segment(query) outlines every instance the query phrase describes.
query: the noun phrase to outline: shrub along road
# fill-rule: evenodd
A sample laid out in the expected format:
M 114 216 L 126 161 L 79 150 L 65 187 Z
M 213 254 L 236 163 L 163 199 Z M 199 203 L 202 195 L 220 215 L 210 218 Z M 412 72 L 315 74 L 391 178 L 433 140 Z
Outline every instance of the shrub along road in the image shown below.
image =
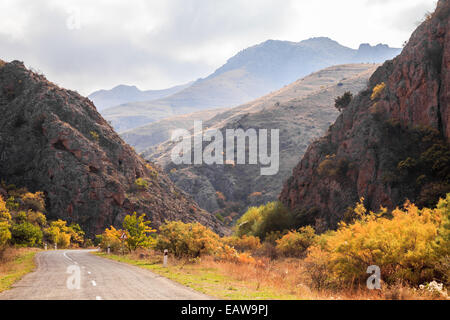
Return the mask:
M 36 255 L 37 268 L 35 272 L 27 275 L 13 286 L 11 290 L 6 291 L 0 294 L 0 299 L 39 300 L 125 300 L 202 300 L 211 298 L 151 272 L 140 268 L 96 256 L 90 253 L 94 250 L 57 250 L 41 252 Z M 79 289 L 76 288 L 78 283 L 74 280 L 79 271 Z

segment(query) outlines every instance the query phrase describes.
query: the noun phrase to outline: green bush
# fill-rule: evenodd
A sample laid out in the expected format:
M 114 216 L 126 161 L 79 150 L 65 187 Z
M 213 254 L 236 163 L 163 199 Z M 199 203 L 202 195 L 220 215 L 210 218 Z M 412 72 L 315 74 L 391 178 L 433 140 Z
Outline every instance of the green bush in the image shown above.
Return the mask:
M 11 236 L 12 234 L 11 240 L 13 244 L 24 246 L 31 246 L 41 245 L 43 237 L 43 233 L 41 229 L 37 226 L 25 221 L 25 222 L 18 224 L 13 224 L 11 228 Z
M 139 178 L 135 180 L 135 186 L 140 190 L 147 190 L 149 186 L 148 180 L 147 182 L 146 180 L 142 178 Z
M 289 210 L 280 202 L 271 202 L 259 207 L 251 207 L 237 222 L 235 230 L 235 236 L 241 237 L 244 235 L 260 237 L 260 239 L 264 240 L 267 234 L 274 231 L 281 231 L 292 228 L 294 221 L 293 217 Z
M 143 214 L 138 217 L 136 212 L 134 212 L 133 215 L 128 215 L 124 218 L 123 225 L 124 230 L 127 232 L 128 236 L 126 240 L 127 246 L 130 251 L 134 251 L 138 248 L 147 248 L 152 247 L 155 243 L 155 241 L 151 234 L 157 231 L 150 227 L 151 221 L 145 221 L 145 214 Z

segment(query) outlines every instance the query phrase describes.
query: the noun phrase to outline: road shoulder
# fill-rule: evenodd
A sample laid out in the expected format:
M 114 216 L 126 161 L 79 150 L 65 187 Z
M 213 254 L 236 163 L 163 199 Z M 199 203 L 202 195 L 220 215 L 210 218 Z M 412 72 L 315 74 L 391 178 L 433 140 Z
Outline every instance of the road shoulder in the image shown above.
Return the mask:
M 13 284 L 17 282 L 23 278 L 26 274 L 30 273 L 36 269 L 36 262 L 35 258 L 36 254 L 43 250 L 35 248 L 7 248 L 5 252 L 4 251 L 3 261 L 0 261 L 0 293 L 12 288 Z

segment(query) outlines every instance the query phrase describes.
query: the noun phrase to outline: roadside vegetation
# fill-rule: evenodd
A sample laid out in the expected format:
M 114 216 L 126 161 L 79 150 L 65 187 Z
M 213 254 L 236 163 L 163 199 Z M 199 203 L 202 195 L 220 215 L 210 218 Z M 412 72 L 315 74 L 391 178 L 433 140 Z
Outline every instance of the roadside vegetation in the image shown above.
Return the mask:
M 46 216 L 45 199 L 43 192 L 30 192 L 25 188 L 18 188 L 14 185 L 8 185 L 2 181 L 1 188 L 5 194 L 0 194 L 0 258 L 3 251 L 8 247 L 32 247 L 41 248 L 46 244 L 60 248 L 72 248 L 92 246 L 92 241 L 85 238 L 85 233 L 78 224 L 68 224 L 65 220 L 48 221 Z
M 44 248 L 46 243 L 50 250 L 56 245 L 59 248 L 69 248 L 88 247 L 93 245 L 92 241 L 85 238 L 85 233 L 78 224 L 69 224 L 64 220 L 47 221 L 44 196 L 42 192 L 31 193 L 25 188 L 18 188 L 14 185 L 8 185 L 2 181 L 0 188 L 1 191 L 0 196 L 0 292 L 7 289 L 24 275 L 35 268 L 34 259 L 35 254 Z
M 39 249 L 35 248 L 19 248 L 9 247 L 2 250 L 2 255 L 0 259 L 0 292 L 9 289 L 12 285 L 14 283 L 22 278 L 26 274 L 34 270 L 35 266 L 34 257 L 36 253 L 40 251 Z
M 156 232 L 146 224 L 144 215 L 129 215 L 124 219 L 123 229 L 108 228 L 97 240 L 104 251 L 98 255 L 146 268 L 214 297 L 229 299 L 448 299 L 446 288 L 450 279 L 450 193 L 433 208 L 420 208 L 409 202 L 389 213 L 384 207 L 377 212 L 369 212 L 363 205 L 363 199 L 355 205 L 345 222 L 340 223 L 337 229 L 318 234 L 311 225 L 294 229 L 288 228 L 299 219 L 277 202 L 249 209 L 239 220 L 232 236 L 221 237 L 199 223 L 166 222 Z M 367 267 L 377 265 L 381 271 L 381 290 L 368 290 L 366 284 L 368 278 Z M 164 249 L 169 251 L 170 262 L 167 267 L 162 266 Z

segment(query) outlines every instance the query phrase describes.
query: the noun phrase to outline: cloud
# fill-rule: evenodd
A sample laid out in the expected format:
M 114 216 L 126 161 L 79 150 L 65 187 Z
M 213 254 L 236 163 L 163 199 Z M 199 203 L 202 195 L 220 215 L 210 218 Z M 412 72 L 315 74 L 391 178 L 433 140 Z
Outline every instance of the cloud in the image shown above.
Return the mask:
M 373 0 L 369 1 L 351 0 L 336 1 L 330 0 L 315 1 L 283 0 L 173 0 L 159 1 L 137 0 L 99 0 L 95 1 L 79 0 L 60 1 L 56 0 L 29 1 L 23 0 L 1 0 L 0 5 L 0 58 L 7 60 L 18 59 L 35 68 L 43 71 L 49 79 L 61 85 L 87 94 L 99 88 L 109 88 L 121 83 L 138 85 L 142 89 L 156 89 L 186 82 L 207 76 L 240 50 L 268 39 L 299 41 L 311 36 L 329 36 L 345 45 L 356 46 L 362 42 L 383 42 L 398 46 L 407 38 L 415 21 L 422 17 L 425 11 L 433 8 L 433 0 Z

